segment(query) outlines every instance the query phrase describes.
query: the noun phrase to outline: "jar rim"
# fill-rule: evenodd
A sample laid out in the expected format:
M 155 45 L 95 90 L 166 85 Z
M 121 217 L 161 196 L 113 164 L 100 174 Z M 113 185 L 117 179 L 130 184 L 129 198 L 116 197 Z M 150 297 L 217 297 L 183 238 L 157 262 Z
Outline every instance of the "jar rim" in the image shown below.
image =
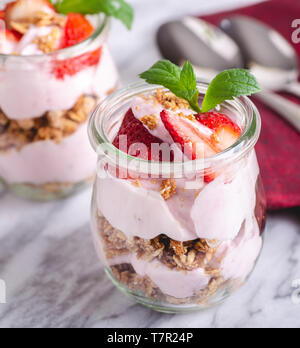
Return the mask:
M 40 54 L 26 55 L 22 55 L 6 54 L 0 53 L 0 59 L 3 58 L 8 59 L 6 58 L 23 59 L 39 59 L 47 57 L 50 57 L 63 54 L 70 58 L 78 53 L 77 49 L 84 53 L 84 52 L 88 46 L 92 43 L 100 36 L 106 36 L 109 30 L 110 26 L 110 17 L 102 13 L 97 15 L 99 22 L 96 27 L 92 35 L 86 39 L 72 46 L 47 53 Z
M 247 155 L 255 146 L 259 138 L 261 131 L 261 118 L 258 110 L 254 103 L 247 97 L 234 98 L 234 100 L 230 100 L 223 103 L 237 109 L 243 110 L 245 122 L 241 136 L 232 146 L 223 151 L 212 156 L 197 160 L 191 160 L 180 162 L 160 162 L 143 159 L 131 156 L 115 147 L 109 139 L 105 131 L 104 126 L 108 120 L 109 110 L 115 112 L 116 106 L 129 101 L 134 97 L 146 92 L 154 92 L 157 88 L 161 88 L 161 86 L 147 84 L 143 82 L 137 82 L 112 94 L 101 102 L 90 117 L 88 131 L 91 144 L 95 151 L 99 154 L 99 146 L 101 146 L 101 155 L 105 154 L 106 160 L 111 163 L 117 158 L 122 161 L 130 161 L 132 170 L 138 170 L 135 168 L 149 168 L 149 166 L 159 173 L 170 173 L 170 165 L 172 168 L 172 173 L 181 172 L 184 166 L 184 173 L 193 173 L 195 170 L 195 165 L 198 170 L 203 171 L 208 168 L 215 168 L 226 165 L 230 162 L 237 161 Z M 209 83 L 202 79 L 197 79 L 197 86 L 200 91 L 207 90 Z M 137 171 L 146 173 L 146 169 Z

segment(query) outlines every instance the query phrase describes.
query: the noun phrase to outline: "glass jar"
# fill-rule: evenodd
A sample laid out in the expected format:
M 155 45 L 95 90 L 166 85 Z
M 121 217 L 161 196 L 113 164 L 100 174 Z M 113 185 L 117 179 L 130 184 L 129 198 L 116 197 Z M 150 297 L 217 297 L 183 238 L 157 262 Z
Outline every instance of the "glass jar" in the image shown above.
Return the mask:
M 0 54 L 0 179 L 9 190 L 25 198 L 41 200 L 49 200 L 65 197 L 91 184 L 95 173 L 97 157 L 90 147 L 87 135 L 87 122 L 90 114 L 99 102 L 115 90 L 118 84 L 118 74 L 106 42 L 109 29 L 109 18 L 102 15 L 94 17 L 95 32 L 90 38 L 74 46 L 51 53 L 39 55 L 8 55 Z
M 254 147 L 259 137 L 261 126 L 259 111 L 248 98 L 244 97 L 223 103 L 220 110 L 238 123 L 243 129 L 242 136 L 233 146 L 221 153 L 203 160 L 167 163 L 152 162 L 128 156 L 114 147 L 112 143 L 124 114 L 129 109 L 131 100 L 141 93 L 146 95 L 155 93 L 155 87 L 143 84 L 137 84 L 112 95 L 99 106 L 90 119 L 89 130 L 90 141 L 98 156 L 97 176 L 95 181 L 92 205 L 92 230 L 95 247 L 108 276 L 118 288 L 138 302 L 155 310 L 170 313 L 179 313 L 204 309 L 219 303 L 236 291 L 245 283 L 253 269 L 261 251 L 263 242 L 262 235 L 265 226 L 266 212 L 266 201 Z M 164 189 L 172 189 L 172 183 L 176 185 L 176 194 L 166 201 L 162 198 Z M 205 95 L 208 85 L 199 81 L 198 86 L 201 95 Z M 209 173 L 214 173 L 214 179 L 207 180 Z

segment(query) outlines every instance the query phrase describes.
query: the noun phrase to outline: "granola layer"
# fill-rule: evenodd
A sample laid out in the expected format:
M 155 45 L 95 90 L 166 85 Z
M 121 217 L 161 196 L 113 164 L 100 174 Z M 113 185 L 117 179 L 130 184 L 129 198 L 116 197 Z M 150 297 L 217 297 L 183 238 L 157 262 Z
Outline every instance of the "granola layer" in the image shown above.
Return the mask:
M 101 243 L 104 254 L 108 264 L 112 264 L 112 271 L 117 280 L 134 291 L 140 292 L 153 299 L 175 304 L 196 303 L 204 302 L 214 294 L 225 282 L 220 274 L 220 270 L 212 268 L 209 264 L 216 252 L 217 241 L 210 241 L 199 239 L 187 242 L 179 242 L 171 239 L 164 235 L 161 235 L 151 240 L 147 240 L 136 237 L 129 239 L 120 231 L 113 228 L 103 216 L 98 216 L 97 230 L 101 238 Z M 136 255 L 137 259 L 150 263 L 157 260 L 162 265 L 173 271 L 180 272 L 191 272 L 198 269 L 203 269 L 208 284 L 205 288 L 198 291 L 195 295 L 188 298 L 180 299 L 164 294 L 158 286 L 147 276 L 142 276 L 136 273 L 131 264 L 118 263 L 122 258 L 134 254 Z
M 117 280 L 131 290 L 156 301 L 174 304 L 202 304 L 209 305 L 217 293 L 224 297 L 227 291 L 236 291 L 245 281 L 251 270 L 244 261 L 249 251 L 245 245 L 252 249 L 256 244 L 256 238 L 252 242 L 253 234 L 260 240 L 258 225 L 249 235 L 245 234 L 246 224 L 244 223 L 236 241 L 220 242 L 213 240 L 200 239 L 184 242 L 179 242 L 171 239 L 165 235 L 160 235 L 153 239 L 148 240 L 137 237 L 127 238 L 125 234 L 115 228 L 98 212 L 97 221 L 97 235 L 99 239 L 106 266 L 110 269 Z M 236 248 L 244 250 L 245 254 L 242 258 Z M 249 253 L 251 266 L 254 261 Z M 173 286 L 178 287 L 179 291 L 174 291 Z M 228 265 L 233 272 L 228 272 Z M 167 283 L 172 281 L 172 285 Z
M 198 239 L 186 242 L 180 242 L 170 239 L 165 235 L 161 235 L 151 240 L 148 240 L 137 237 L 129 240 L 121 231 L 114 229 L 104 217 L 98 216 L 98 227 L 99 233 L 104 243 L 104 248 L 106 259 L 111 260 L 121 255 L 125 255 L 133 252 L 137 254 L 138 258 L 150 262 L 156 259 L 169 268 L 181 271 L 191 271 L 198 268 L 203 268 L 208 275 L 219 273 L 219 270 L 212 269 L 208 264 L 212 259 L 216 252 L 217 241 L 209 241 L 202 239 Z
M 13 148 L 19 150 L 31 143 L 47 140 L 51 140 L 59 144 L 65 138 L 75 133 L 81 125 L 87 122 L 90 113 L 95 107 L 97 102 L 97 98 L 92 96 L 82 95 L 77 101 L 72 109 L 68 110 L 49 111 L 40 118 L 21 120 L 10 120 L 0 109 L 0 152 L 9 150 Z

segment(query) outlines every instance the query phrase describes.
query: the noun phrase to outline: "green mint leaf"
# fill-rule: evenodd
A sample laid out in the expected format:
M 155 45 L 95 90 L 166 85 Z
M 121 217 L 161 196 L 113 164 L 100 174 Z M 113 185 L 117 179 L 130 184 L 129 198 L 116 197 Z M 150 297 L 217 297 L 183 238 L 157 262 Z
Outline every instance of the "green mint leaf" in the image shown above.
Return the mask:
M 213 109 L 218 105 L 222 103 L 226 100 L 232 100 L 236 97 L 247 96 L 257 93 L 261 91 L 261 89 L 257 81 L 253 75 L 247 70 L 243 69 L 233 69 L 224 71 L 215 77 L 209 86 L 206 94 L 202 104 L 201 112 L 203 113 L 208 112 Z
M 181 72 L 180 81 L 181 85 L 185 88 L 180 92 L 180 97 L 188 101 L 190 105 L 194 111 L 199 112 L 201 111 L 199 105 L 199 91 L 197 87 L 197 79 L 192 65 L 188 60 L 183 67 L 183 68 Z
M 56 4 L 56 8 L 58 12 L 62 14 L 75 13 L 80 13 L 86 15 L 90 14 L 91 15 L 99 13 L 104 13 L 108 16 L 114 17 L 122 21 L 125 26 L 129 29 L 131 29 L 134 17 L 134 12 L 132 6 L 124 0 L 59 0 Z
M 171 90 L 177 89 L 179 84 L 181 71 L 179 67 L 166 60 L 161 60 L 154 65 L 147 71 L 141 74 L 140 77 L 150 84 L 154 84 L 161 85 Z
M 154 84 L 161 85 L 168 89 L 178 97 L 187 100 L 194 111 L 200 112 L 200 108 L 198 102 L 199 92 L 197 88 L 197 83 L 196 76 L 192 67 L 191 63 L 187 61 L 184 66 L 182 70 L 179 67 L 167 60 L 161 60 L 154 65 L 147 71 L 141 74 L 140 77 L 150 84 Z

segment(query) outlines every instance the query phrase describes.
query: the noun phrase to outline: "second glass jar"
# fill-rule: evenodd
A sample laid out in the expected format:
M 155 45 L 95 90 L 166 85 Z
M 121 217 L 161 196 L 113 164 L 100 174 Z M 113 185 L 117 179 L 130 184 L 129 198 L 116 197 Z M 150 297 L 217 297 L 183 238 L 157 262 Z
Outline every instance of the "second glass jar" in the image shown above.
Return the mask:
M 90 38 L 72 47 L 48 54 L 30 56 L 0 55 L 0 181 L 10 190 L 20 196 L 27 198 L 41 200 L 49 200 L 65 197 L 91 184 L 95 173 L 96 161 L 95 153 L 91 150 L 87 136 L 87 123 L 89 116 L 99 101 L 114 91 L 118 84 L 118 74 L 106 42 L 109 29 L 109 19 L 100 14 L 95 20 L 95 32 Z

